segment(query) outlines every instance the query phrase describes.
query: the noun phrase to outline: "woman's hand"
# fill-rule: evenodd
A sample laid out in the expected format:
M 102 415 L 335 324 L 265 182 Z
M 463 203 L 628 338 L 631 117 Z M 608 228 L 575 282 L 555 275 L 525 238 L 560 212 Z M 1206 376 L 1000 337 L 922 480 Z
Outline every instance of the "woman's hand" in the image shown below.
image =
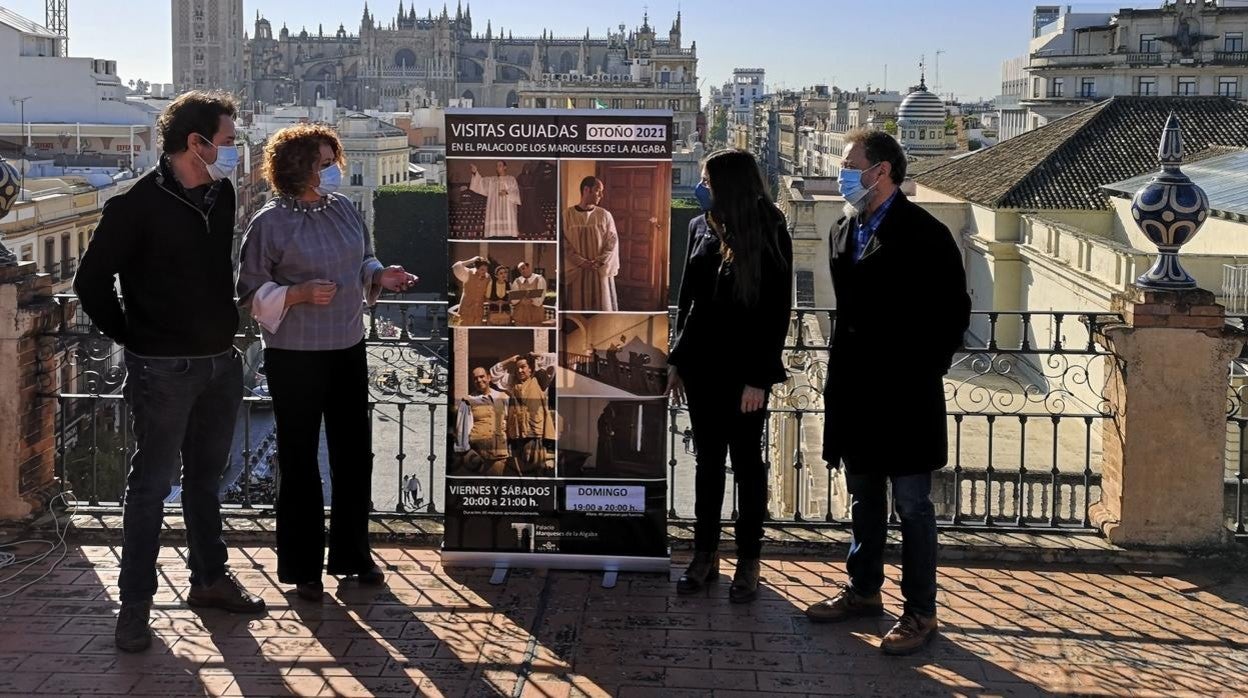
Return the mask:
M 751 386 L 746 386 L 742 395 L 741 409 L 742 413 L 749 414 L 757 411 L 763 408 L 765 401 L 766 393 L 761 389 Z
M 393 292 L 403 292 L 409 290 L 420 278 L 405 271 L 402 266 L 393 265 L 382 270 L 379 276 L 378 283 L 384 288 Z
M 478 169 L 475 164 L 471 164 L 473 165 L 470 165 L 470 170 L 471 174 L 475 176 L 479 175 L 479 173 Z
M 678 373 L 677 367 L 670 364 L 667 368 L 667 377 L 666 394 L 670 396 L 676 404 L 681 405 L 685 404 L 685 390 L 683 382 Z
M 337 287 L 336 283 L 325 279 L 315 279 L 293 285 L 287 291 L 287 299 L 286 306 L 290 306 L 305 303 L 310 303 L 316 305 L 327 305 L 331 303 L 336 293 Z

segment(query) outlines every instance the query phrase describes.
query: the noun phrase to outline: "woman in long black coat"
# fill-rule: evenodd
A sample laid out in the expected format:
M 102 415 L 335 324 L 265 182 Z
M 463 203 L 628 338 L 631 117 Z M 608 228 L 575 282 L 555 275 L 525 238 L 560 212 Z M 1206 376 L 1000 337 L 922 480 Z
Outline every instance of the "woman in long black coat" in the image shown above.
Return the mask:
M 747 151 L 731 150 L 712 154 L 704 164 L 703 179 L 697 192 L 706 214 L 692 220 L 679 298 L 675 340 L 669 356 L 668 390 L 679 400 L 686 396 L 696 449 L 695 504 L 695 554 L 691 564 L 676 586 L 679 593 L 694 594 L 719 575 L 718 549 L 725 482 L 725 460 L 730 451 L 738 494 L 738 517 L 734 528 L 739 562 L 729 596 L 733 602 L 748 602 L 757 596 L 763 520 L 766 511 L 767 483 L 761 445 L 770 388 L 788 377 L 781 357 L 789 325 L 793 283 L 792 243 L 782 214 L 769 199 L 755 159 Z

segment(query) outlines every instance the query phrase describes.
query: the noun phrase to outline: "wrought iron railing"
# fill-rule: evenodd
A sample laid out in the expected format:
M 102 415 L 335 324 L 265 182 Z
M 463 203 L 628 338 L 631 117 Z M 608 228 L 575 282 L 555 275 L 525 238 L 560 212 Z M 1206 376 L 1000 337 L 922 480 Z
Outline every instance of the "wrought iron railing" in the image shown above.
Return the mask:
M 1110 356 L 1094 339 L 1097 327 L 1120 318 L 1102 313 L 975 312 L 967 343 L 945 380 L 951 466 L 937 473 L 933 493 L 942 525 L 1044 529 L 1089 527 L 1088 504 L 1099 499 L 1102 427 L 1110 412 L 1103 393 Z M 409 515 L 441 515 L 447 427 L 448 349 L 445 302 L 383 301 L 369 317 L 370 415 L 373 431 L 373 511 Z M 39 381 L 42 398 L 57 401 L 57 472 L 90 505 L 115 506 L 122 500 L 127 459 L 135 447 L 120 389 L 125 377 L 119 349 L 94 331 L 70 295 L 56 297 L 64 310 L 60 324 L 40 340 L 46 370 Z M 804 308 L 794 311 L 786 357 L 791 377 L 773 392 L 764 444 L 769 472 L 771 519 L 811 525 L 843 525 L 849 513 L 841 470 L 820 460 L 822 395 L 835 310 Z M 247 324 L 235 338 L 247 364 L 247 391 L 222 495 L 228 506 L 267 514 L 272 503 L 275 447 L 270 402 L 263 380 L 262 353 L 255 328 Z M 670 520 L 687 521 L 693 516 L 694 440 L 683 406 L 670 405 L 666 428 Z M 906 439 L 907 395 L 896 395 L 896 411 L 878 417 L 895 425 L 897 438 Z M 420 504 L 406 494 L 409 475 L 420 481 Z M 735 495 L 724 503 L 725 519 L 735 515 Z M 905 366 L 885 366 L 874 370 L 905 371 Z
M 1248 346 L 1243 353 L 1230 362 L 1228 373 L 1226 454 L 1224 476 L 1225 488 L 1224 492 L 1225 516 L 1228 527 L 1238 536 L 1248 536 Z M 1227 314 L 1227 322 L 1241 329 L 1248 328 L 1248 314 Z

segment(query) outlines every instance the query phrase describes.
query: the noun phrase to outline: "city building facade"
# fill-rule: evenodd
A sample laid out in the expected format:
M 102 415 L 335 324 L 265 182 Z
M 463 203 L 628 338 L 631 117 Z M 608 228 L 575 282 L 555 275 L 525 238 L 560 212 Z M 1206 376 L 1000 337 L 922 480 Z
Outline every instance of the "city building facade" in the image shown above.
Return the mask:
M 173 81 L 178 92 L 193 90 L 222 90 L 237 94 L 241 92 L 244 84 L 244 46 L 245 36 L 243 0 L 171 0 Z
M 252 37 L 246 42 L 245 96 L 251 107 L 264 112 L 264 105 L 287 104 L 310 105 L 321 99 L 331 99 L 349 110 L 409 111 L 434 106 L 449 106 L 454 99 L 464 106 L 489 107 L 667 109 L 674 111 L 677 139 L 693 138 L 701 102 L 697 89 L 697 42 L 684 46 L 679 11 L 667 34 L 660 34 L 645 15 L 641 26 L 630 30 L 622 24 L 605 36 L 557 37 L 545 30 L 538 36 L 518 37 L 487 21 L 484 33 L 474 27 L 470 4 L 419 17 L 415 7 L 400 3 L 398 14 L 387 22 L 365 7 L 357 33 L 349 33 L 346 28 L 291 31 L 285 24 L 276 33 L 270 20 L 257 15 Z
M 736 68 L 733 73 L 733 79 L 730 85 L 730 92 L 727 96 L 730 101 L 731 115 L 729 119 L 730 123 L 741 124 L 749 128 L 753 126 L 755 114 L 754 103 L 766 96 L 765 70 L 761 68 Z
M 407 182 L 409 170 L 409 156 L 408 133 L 394 125 L 372 116 L 357 112 L 348 114 L 337 121 L 336 128 L 343 146 L 347 165 L 340 192 L 349 198 L 361 212 L 370 230 L 373 224 L 373 192 L 381 186 Z
M 9 158 L 17 168 L 27 172 L 33 160 L 54 160 L 57 164 L 142 170 L 156 163 L 154 127 L 158 110 L 146 104 L 129 101 L 114 60 L 62 57 L 65 38 L 0 6 L 0 61 L 5 67 L 3 82 L 6 97 L 0 100 L 0 153 Z
M 100 219 L 103 206 L 107 200 L 126 191 L 138 180 L 128 173 L 115 179 L 99 176 L 63 175 L 55 177 L 35 176 L 26 181 L 26 190 L 32 195 L 15 204 L 8 216 L 0 220 L 0 239 L 17 257 L 20 262 L 34 262 L 38 271 L 52 276 L 54 290 L 59 293 L 69 291 L 77 266 Z
M 1248 4 L 1235 0 L 1165 0 L 1148 9 L 1122 9 L 1112 13 L 1073 13 L 1067 10 L 1054 17 L 1051 7 L 1037 7 L 1033 24 L 1038 28 L 1024 59 L 1012 59 L 1003 66 L 1002 95 L 1019 97 L 1001 105 L 1003 141 L 1075 112 L 1095 102 L 1116 96 L 1221 96 L 1242 101 L 1248 81 L 1248 50 L 1245 46 L 1245 35 L 1248 31 Z

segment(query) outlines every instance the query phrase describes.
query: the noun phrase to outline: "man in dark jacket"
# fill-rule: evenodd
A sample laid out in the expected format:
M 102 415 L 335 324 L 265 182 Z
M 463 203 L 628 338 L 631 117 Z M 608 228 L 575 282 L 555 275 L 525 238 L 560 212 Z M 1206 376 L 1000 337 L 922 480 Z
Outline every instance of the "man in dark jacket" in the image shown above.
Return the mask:
M 168 105 L 157 124 L 164 151 L 159 166 L 139 180 L 131 190 L 108 201 L 73 283 L 84 311 L 104 334 L 123 346 L 127 375 L 123 393 L 131 411 L 137 448 L 130 465 L 125 496 L 120 584 L 121 607 L 115 633 L 117 648 L 133 653 L 151 645 L 150 606 L 157 587 L 156 569 L 163 504 L 181 461 L 182 494 L 191 574 L 189 605 L 220 608 L 233 612 L 263 612 L 264 601 L 246 591 L 226 568 L 227 550 L 223 540 L 218 488 L 226 467 L 242 396 L 242 364 L 232 340 L 240 322 L 233 296 L 234 280 L 231 256 L 235 213 L 235 192 L 228 179 L 238 160 L 235 136 L 236 105 L 228 94 L 189 92 Z M 121 299 L 115 293 L 115 279 L 120 279 Z
M 812 605 L 806 612 L 812 620 L 826 622 L 882 613 L 883 556 L 887 525 L 887 486 L 891 481 L 894 505 L 901 522 L 903 563 L 901 589 L 905 602 L 902 616 L 881 642 L 881 649 L 888 654 L 908 654 L 922 648 L 936 632 L 936 520 L 930 495 L 933 472 L 947 464 L 947 434 L 943 379 L 969 325 L 970 303 L 960 251 L 947 227 L 910 200 L 898 189 L 905 176 L 906 156 L 894 137 L 879 131 L 859 131 L 849 134 L 839 182 L 846 201 L 846 217 L 831 236 L 831 270 L 838 310 L 830 352 L 825 401 L 824 457 L 830 465 L 844 464 L 851 503 L 853 539 L 847 562 L 850 584 L 836 597 Z

